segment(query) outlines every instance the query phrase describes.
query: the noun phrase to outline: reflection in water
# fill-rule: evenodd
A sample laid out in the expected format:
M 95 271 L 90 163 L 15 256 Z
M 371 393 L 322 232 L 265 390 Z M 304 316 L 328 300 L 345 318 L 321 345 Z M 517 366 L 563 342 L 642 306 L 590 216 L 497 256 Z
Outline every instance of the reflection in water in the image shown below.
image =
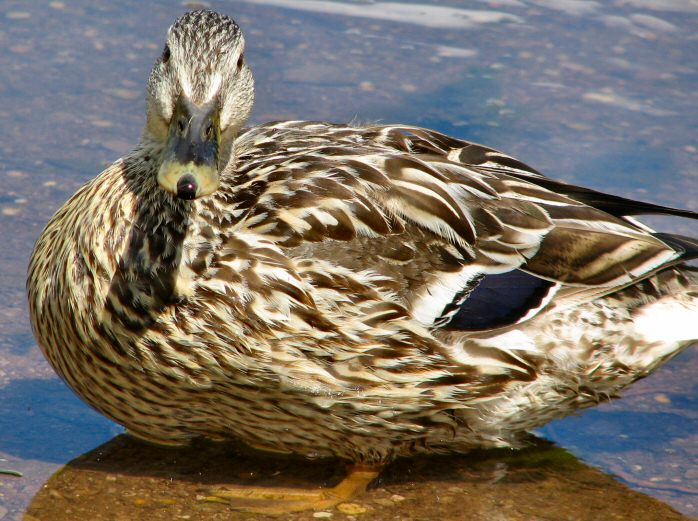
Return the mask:
M 394 2 L 380 2 L 360 3 L 336 1 L 296 0 L 242 0 L 253 3 L 283 7 L 290 9 L 324 13 L 334 15 L 362 18 L 368 18 L 374 21 L 380 21 L 399 22 L 418 25 L 425 27 L 462 30 L 476 27 L 481 25 L 504 22 L 513 23 L 523 23 L 524 19 L 515 15 L 493 10 L 481 9 L 465 9 L 447 6 L 429 5 L 423 2 L 413 4 Z
M 351 503 L 339 505 L 339 512 L 358 515 L 365 520 L 404 519 L 439 519 L 475 521 L 547 519 L 552 520 L 592 520 L 675 521 L 688 519 L 666 505 L 628 488 L 602 472 L 583 464 L 568 452 L 540 439 L 530 438 L 530 447 L 520 451 L 476 451 L 466 456 L 425 457 L 399 460 L 389 467 L 371 489 Z M 168 449 L 149 446 L 124 435 L 118 437 L 71 462 L 50 478 L 33 499 L 27 511 L 28 519 L 59 521 L 94 519 L 108 512 L 111 519 L 128 520 L 147 518 L 151 521 L 181 519 L 233 520 L 251 519 L 249 514 L 237 513 L 226 504 L 205 500 L 207 489 L 228 484 L 298 487 L 329 486 L 340 480 L 343 473 L 341 465 L 333 461 L 310 463 L 301 459 L 283 458 L 253 451 L 234 444 L 200 444 L 188 449 Z M 284 519 L 313 519 L 313 513 L 288 514 Z

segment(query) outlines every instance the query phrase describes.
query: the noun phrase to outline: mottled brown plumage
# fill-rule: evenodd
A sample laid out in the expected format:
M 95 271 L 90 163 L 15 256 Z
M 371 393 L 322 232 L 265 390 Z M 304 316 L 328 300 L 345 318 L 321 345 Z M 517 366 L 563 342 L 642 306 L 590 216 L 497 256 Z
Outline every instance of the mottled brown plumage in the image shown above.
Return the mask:
M 170 29 L 166 46 L 149 79 L 147 124 L 140 144 L 76 193 L 52 218 L 36 244 L 29 268 L 28 291 L 32 322 L 39 344 L 55 369 L 84 400 L 137 436 L 160 443 L 184 443 L 197 436 L 216 438 L 236 437 L 256 447 L 314 457 L 332 455 L 363 464 L 379 464 L 414 453 L 516 445 L 520 433 L 612 396 L 698 338 L 698 276 L 681 262 L 697 253 L 695 240 L 658 235 L 626 216 L 645 212 L 674 213 L 694 218 L 696 214 L 635 202 L 550 180 L 518 161 L 496 151 L 421 128 L 383 125 L 349 126 L 312 122 L 281 122 L 240 130 L 252 107 L 253 81 L 243 55 L 244 41 L 238 26 L 227 17 L 201 10 L 184 16 Z M 668 332 L 655 328 L 666 315 L 676 321 Z

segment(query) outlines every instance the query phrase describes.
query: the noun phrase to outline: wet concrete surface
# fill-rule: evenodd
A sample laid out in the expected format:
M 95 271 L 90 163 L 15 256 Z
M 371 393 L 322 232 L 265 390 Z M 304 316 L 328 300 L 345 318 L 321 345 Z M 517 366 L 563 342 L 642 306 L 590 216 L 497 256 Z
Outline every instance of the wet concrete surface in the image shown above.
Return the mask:
M 530 448 L 518 451 L 477 451 L 465 456 L 425 457 L 401 460 L 388 467 L 367 492 L 332 509 L 288 514 L 281 517 L 293 520 L 329 519 L 396 520 L 408 521 L 445 519 L 478 521 L 571 520 L 603 520 L 668 521 L 689 519 L 667 505 L 628 488 L 601 471 L 583 464 L 568 452 L 540 439 L 532 439 Z M 343 478 L 344 465 L 337 461 L 312 462 L 260 453 L 234 445 L 199 444 L 189 449 L 167 449 L 148 446 L 123 435 L 76 459 L 51 477 L 30 503 L 24 521 L 79 519 L 123 521 L 137 519 L 162 520 L 185 519 L 230 520 L 275 519 L 269 516 L 239 512 L 227 504 L 207 501 L 210 490 L 229 485 L 247 485 L 310 488 L 333 485 Z

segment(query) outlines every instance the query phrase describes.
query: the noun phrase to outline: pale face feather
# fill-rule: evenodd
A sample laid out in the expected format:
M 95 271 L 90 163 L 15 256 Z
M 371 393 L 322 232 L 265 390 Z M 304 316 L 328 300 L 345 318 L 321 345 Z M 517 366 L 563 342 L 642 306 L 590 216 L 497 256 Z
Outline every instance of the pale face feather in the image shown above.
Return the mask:
M 254 83 L 251 71 L 244 58 L 245 40 L 237 24 L 230 18 L 206 10 L 187 14 L 175 23 L 169 30 L 163 54 L 153 67 L 148 84 L 147 123 L 143 138 L 164 144 L 175 105 L 180 96 L 184 96 L 197 105 L 203 105 L 217 99 L 220 111 L 222 169 L 233 159 L 233 143 L 243 125 L 250 115 L 254 98 Z

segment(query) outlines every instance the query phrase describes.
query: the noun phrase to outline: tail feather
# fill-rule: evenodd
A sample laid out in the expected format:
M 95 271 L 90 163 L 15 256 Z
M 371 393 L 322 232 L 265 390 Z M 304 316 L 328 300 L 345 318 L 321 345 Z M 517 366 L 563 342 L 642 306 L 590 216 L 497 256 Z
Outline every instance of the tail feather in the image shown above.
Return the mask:
M 698 258 L 698 239 L 680 235 L 659 232 L 651 234 L 678 252 L 681 259 L 686 261 Z
M 543 177 L 518 175 L 509 173 L 515 177 L 519 177 L 537 185 L 565 195 L 573 199 L 618 217 L 623 217 L 637 215 L 669 215 L 693 219 L 698 219 L 698 213 L 693 211 L 659 205 L 617 196 Z

